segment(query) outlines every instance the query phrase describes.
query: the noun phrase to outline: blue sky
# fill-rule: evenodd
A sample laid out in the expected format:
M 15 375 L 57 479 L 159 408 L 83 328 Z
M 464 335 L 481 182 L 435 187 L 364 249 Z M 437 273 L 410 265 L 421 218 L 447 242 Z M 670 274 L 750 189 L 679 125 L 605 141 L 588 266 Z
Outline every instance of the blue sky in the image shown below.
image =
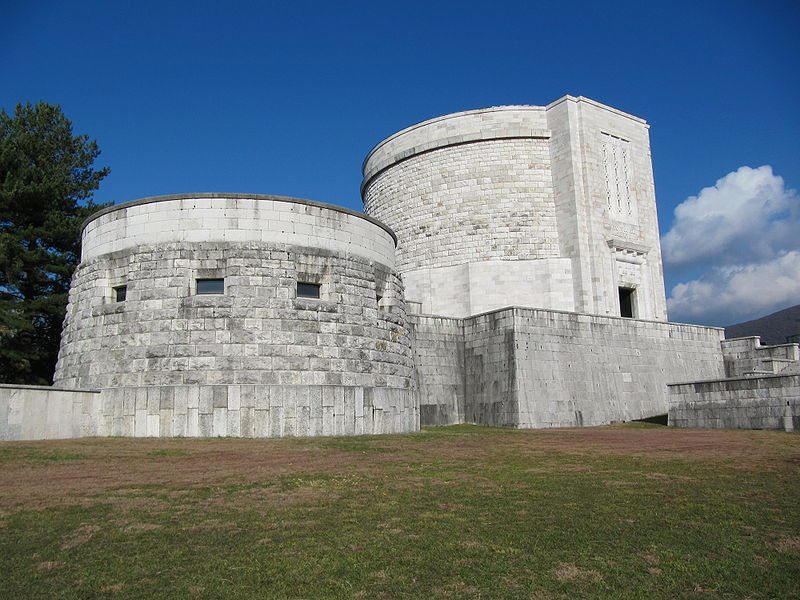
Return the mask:
M 59 103 L 78 131 L 96 138 L 103 152 L 99 163 L 113 168 L 96 197 L 97 201 L 120 202 L 150 195 L 199 191 L 242 191 L 300 196 L 360 209 L 360 163 L 374 143 L 413 122 L 454 111 L 500 104 L 545 104 L 567 93 L 587 96 L 645 118 L 649 122 L 661 229 L 671 242 L 664 252 L 671 319 L 718 324 L 739 321 L 800 302 L 800 228 L 797 190 L 800 186 L 800 81 L 799 2 L 730 2 L 599 3 L 343 2 L 57 2 L 17 3 L 4 7 L 0 28 L 0 106 L 10 112 L 18 101 Z

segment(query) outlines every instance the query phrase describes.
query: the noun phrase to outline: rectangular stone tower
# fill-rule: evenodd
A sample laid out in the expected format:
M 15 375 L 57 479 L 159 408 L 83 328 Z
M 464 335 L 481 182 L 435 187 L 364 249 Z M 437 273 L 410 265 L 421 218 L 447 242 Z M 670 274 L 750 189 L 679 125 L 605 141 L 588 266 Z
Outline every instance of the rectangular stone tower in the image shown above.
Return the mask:
M 575 307 L 576 312 L 626 316 L 663 321 L 667 320 L 666 306 L 648 127 L 646 121 L 583 97 L 566 96 L 547 106 L 553 185 L 562 256 L 569 256 L 572 260 Z

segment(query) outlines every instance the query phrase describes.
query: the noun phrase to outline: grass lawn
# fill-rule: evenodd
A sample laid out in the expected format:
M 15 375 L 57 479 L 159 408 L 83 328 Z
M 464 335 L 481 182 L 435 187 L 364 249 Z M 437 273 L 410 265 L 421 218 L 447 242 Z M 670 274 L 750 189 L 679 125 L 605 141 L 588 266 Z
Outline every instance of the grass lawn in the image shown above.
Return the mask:
M 653 425 L 522 432 L 460 425 L 400 436 L 287 440 L 189 440 L 89 439 L 68 441 L 0 443 L 0 598 L 670 598 L 800 598 L 800 435 L 775 432 L 674 430 Z

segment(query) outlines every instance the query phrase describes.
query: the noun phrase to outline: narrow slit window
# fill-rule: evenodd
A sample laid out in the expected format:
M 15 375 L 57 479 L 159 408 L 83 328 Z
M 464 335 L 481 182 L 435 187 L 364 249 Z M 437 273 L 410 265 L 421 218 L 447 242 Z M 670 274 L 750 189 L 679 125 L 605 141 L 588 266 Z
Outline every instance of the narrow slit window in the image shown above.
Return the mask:
M 113 287 L 113 291 L 115 302 L 125 302 L 127 295 L 127 285 L 120 286 Z
M 631 288 L 619 287 L 619 294 L 620 316 L 628 318 L 634 318 L 634 296 L 635 290 Z
M 196 293 L 200 295 L 224 294 L 225 288 L 223 278 L 216 278 L 212 279 L 196 279 Z
M 318 299 L 320 298 L 321 284 L 312 283 L 304 282 L 297 282 L 297 298 L 309 298 Z

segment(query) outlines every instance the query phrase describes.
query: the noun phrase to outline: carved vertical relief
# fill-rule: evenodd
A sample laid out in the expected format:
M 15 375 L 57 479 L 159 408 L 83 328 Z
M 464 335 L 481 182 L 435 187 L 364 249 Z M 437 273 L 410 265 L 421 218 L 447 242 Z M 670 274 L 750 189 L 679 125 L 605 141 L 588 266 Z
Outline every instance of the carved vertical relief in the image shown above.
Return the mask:
M 634 220 L 635 210 L 632 189 L 632 172 L 630 156 L 630 142 L 610 134 L 602 133 L 602 150 L 606 187 L 607 205 L 610 216 L 614 219 L 629 221 Z

